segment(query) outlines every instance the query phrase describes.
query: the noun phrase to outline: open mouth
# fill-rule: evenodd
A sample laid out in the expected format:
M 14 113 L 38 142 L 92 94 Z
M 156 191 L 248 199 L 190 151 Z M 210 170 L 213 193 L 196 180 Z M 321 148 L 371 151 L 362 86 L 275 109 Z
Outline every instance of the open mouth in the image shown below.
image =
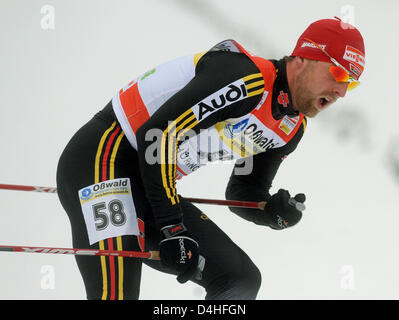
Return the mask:
M 328 98 L 323 98 L 325 97 L 321 98 L 322 105 L 326 105 L 329 101 Z
M 319 110 L 321 110 L 325 108 L 331 104 L 336 100 L 332 98 L 327 96 L 322 96 L 324 97 L 320 97 L 318 100 L 317 106 Z

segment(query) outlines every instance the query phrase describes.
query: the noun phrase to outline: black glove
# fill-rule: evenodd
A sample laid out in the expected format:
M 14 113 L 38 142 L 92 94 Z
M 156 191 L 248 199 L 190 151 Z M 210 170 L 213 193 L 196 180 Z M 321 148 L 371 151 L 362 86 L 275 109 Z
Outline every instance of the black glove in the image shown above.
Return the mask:
M 178 223 L 180 224 L 166 226 L 161 229 L 161 238 L 164 238 L 160 242 L 160 256 L 163 266 L 169 268 L 178 272 L 177 282 L 185 283 L 196 275 L 199 262 L 198 243 L 194 240 L 191 237 L 183 223 Z
M 291 197 L 288 191 L 281 188 L 278 192 L 270 197 L 264 209 L 265 214 L 265 218 L 271 228 L 277 230 L 281 230 L 295 225 L 301 220 L 302 216 L 302 212 L 297 209 L 295 205 L 289 202 Z M 296 202 L 304 203 L 306 199 L 305 194 L 299 193 L 294 198 Z

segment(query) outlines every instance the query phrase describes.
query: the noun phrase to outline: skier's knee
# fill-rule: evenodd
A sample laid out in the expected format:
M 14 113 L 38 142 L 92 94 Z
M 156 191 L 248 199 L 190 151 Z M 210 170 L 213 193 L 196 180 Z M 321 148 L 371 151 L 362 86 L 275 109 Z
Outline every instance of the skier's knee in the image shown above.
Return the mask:
M 256 299 L 261 283 L 261 274 L 258 268 L 253 264 L 250 269 L 246 272 L 227 274 L 216 282 L 218 282 L 218 284 L 209 290 L 207 294 L 206 299 L 213 300 L 252 300 Z

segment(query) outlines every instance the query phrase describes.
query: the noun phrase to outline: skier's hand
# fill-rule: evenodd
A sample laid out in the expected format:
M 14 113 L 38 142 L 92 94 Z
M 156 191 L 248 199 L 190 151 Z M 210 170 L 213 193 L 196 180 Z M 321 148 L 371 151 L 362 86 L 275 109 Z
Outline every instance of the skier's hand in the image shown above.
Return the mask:
M 291 197 L 288 191 L 281 188 L 278 192 L 270 197 L 264 209 L 265 219 L 270 227 L 273 229 L 280 230 L 293 226 L 301 220 L 302 216 L 302 212 L 298 210 L 296 205 L 289 202 Z M 306 199 L 305 194 L 299 193 L 294 198 L 296 202 L 304 203 Z
M 177 282 L 185 283 L 196 275 L 199 261 L 198 244 L 190 235 L 184 225 L 181 223 L 174 225 L 166 226 L 161 229 L 161 235 L 163 239 L 160 242 L 160 256 L 162 265 L 178 272 Z

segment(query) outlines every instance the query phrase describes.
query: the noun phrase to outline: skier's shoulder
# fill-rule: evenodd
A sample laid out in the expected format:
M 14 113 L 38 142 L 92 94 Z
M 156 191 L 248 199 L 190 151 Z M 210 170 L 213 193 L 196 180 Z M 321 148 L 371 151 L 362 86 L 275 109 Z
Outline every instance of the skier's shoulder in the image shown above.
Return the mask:
M 236 74 L 244 75 L 256 73 L 259 73 L 260 71 L 253 61 L 249 57 L 244 54 L 234 52 L 226 51 L 207 51 L 201 58 L 198 63 L 196 67 L 196 73 L 207 72 L 211 72 L 220 77 L 230 77 Z

